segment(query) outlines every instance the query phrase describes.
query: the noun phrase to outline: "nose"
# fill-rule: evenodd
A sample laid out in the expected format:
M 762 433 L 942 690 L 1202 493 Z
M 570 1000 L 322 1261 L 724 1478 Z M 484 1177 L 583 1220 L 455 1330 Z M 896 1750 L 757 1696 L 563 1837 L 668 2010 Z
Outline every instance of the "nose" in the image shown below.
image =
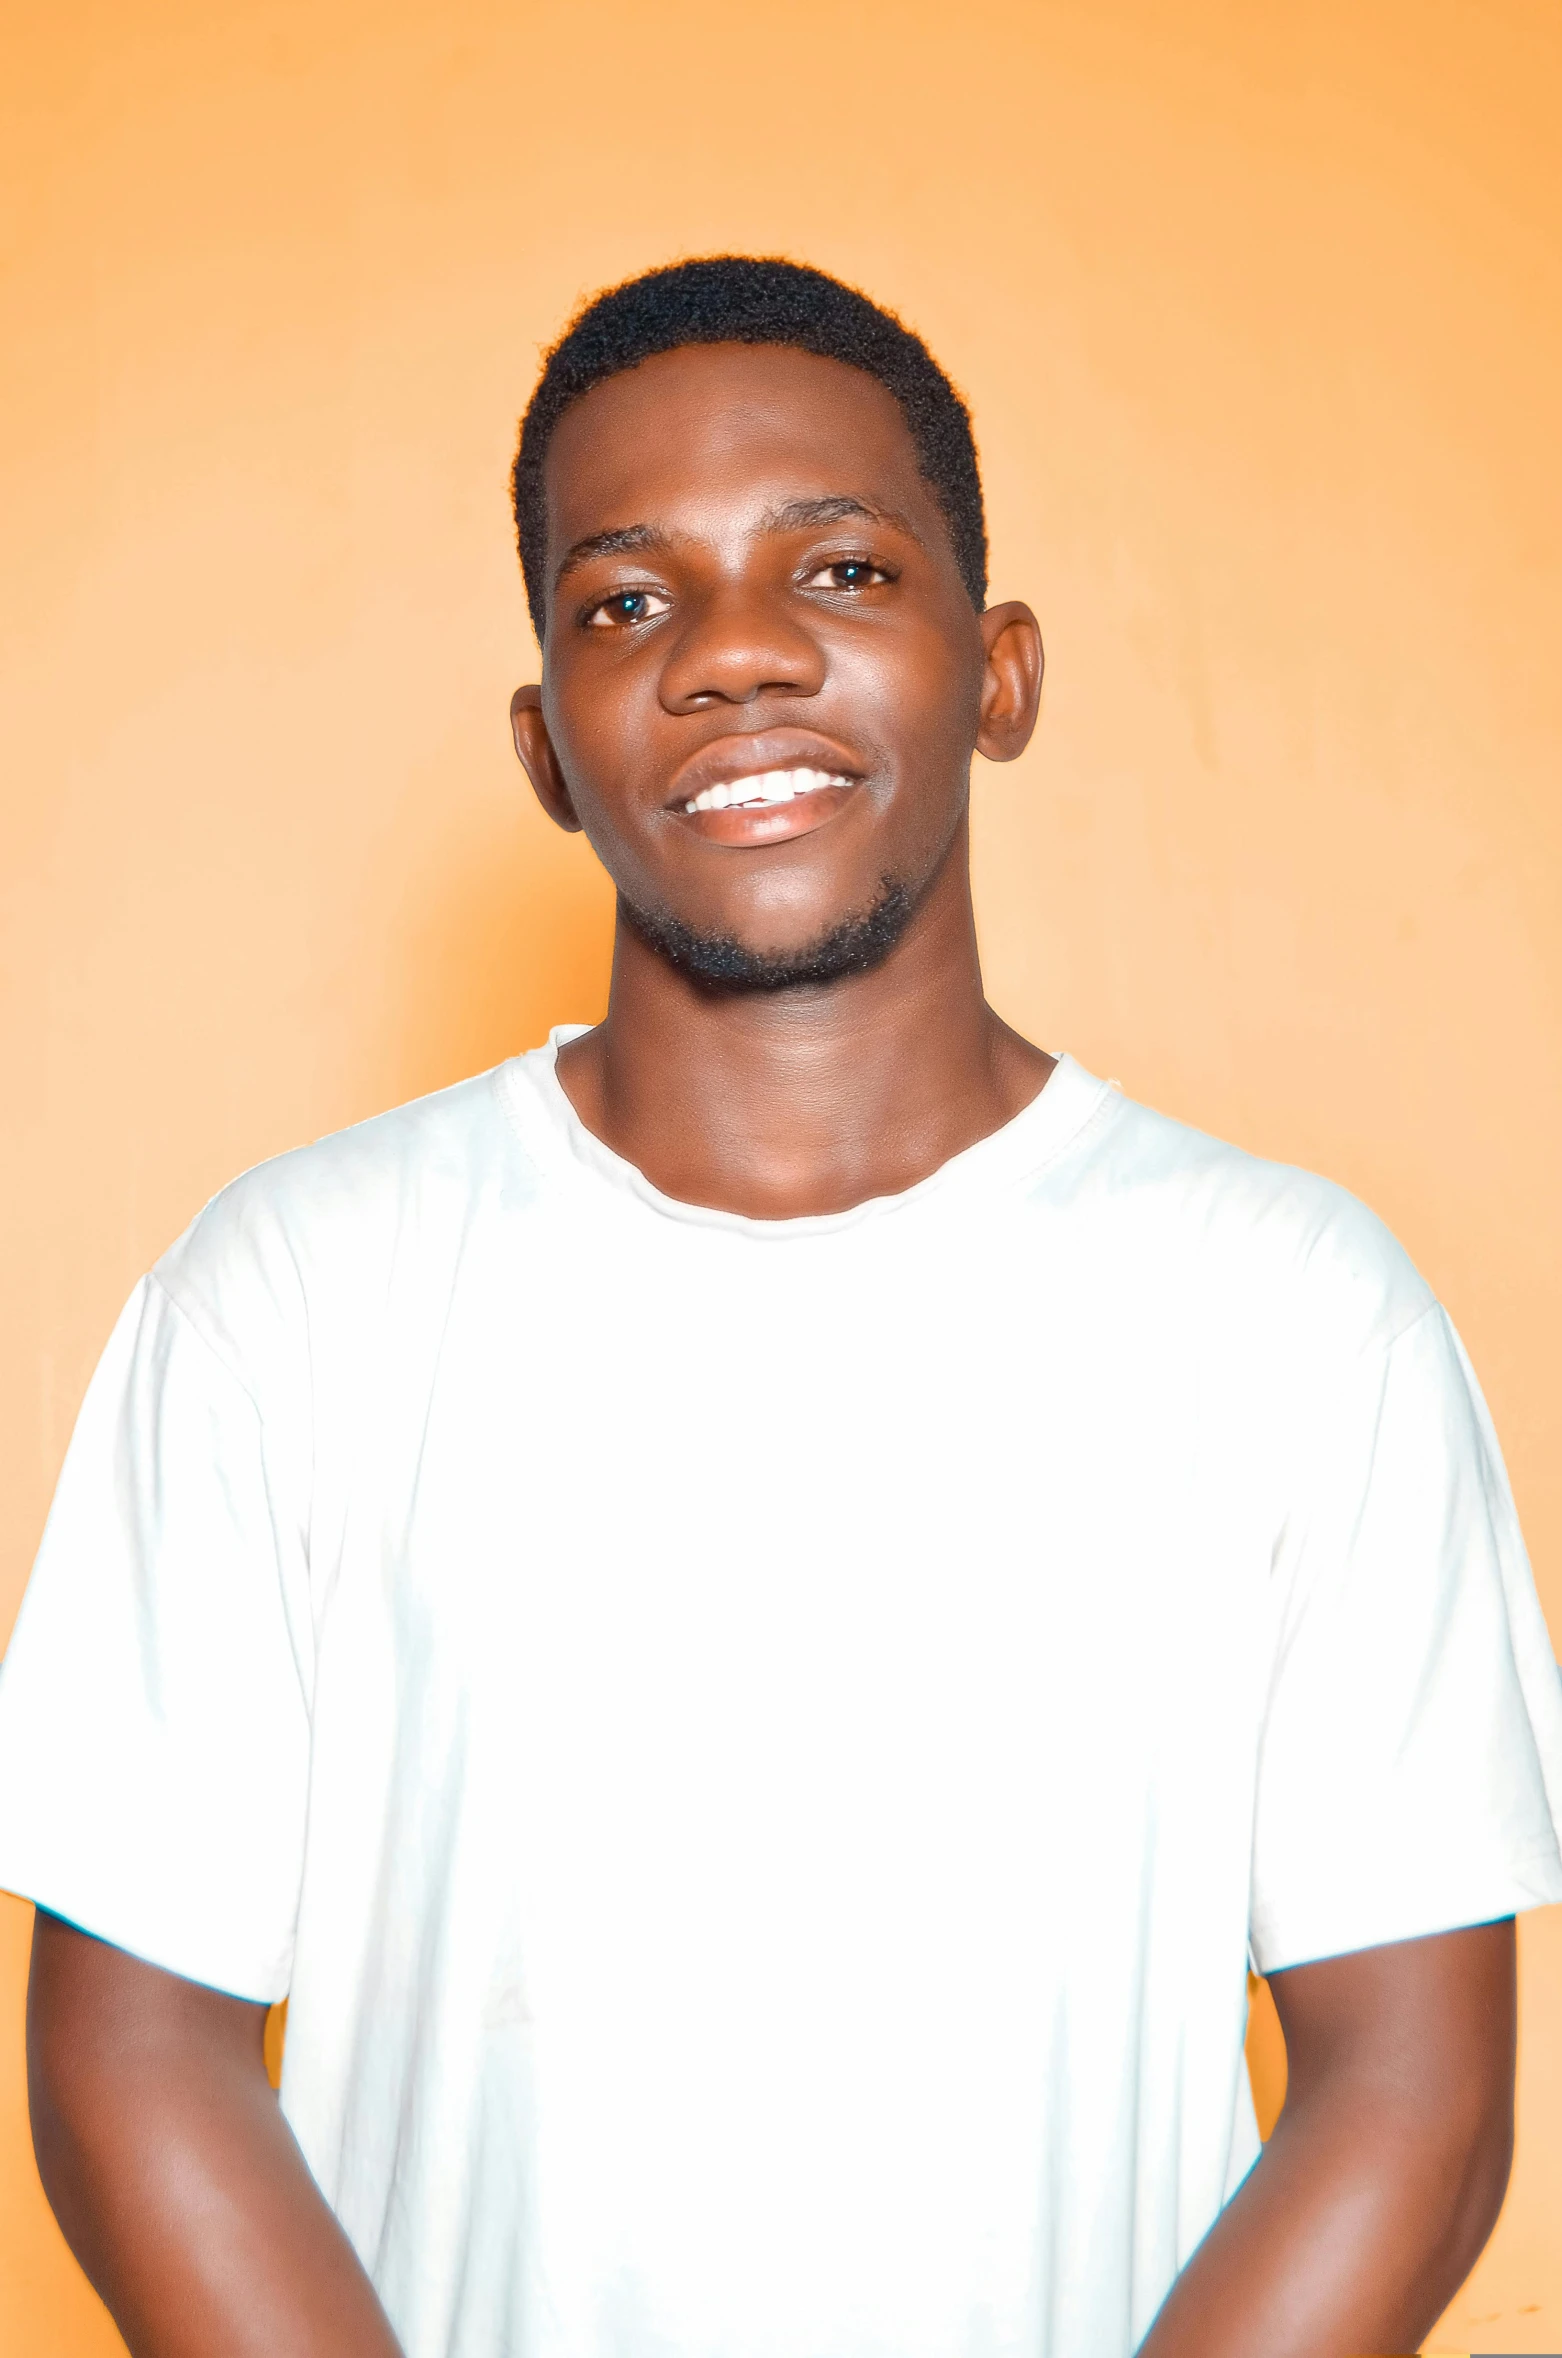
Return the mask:
M 730 583 L 712 589 L 689 613 L 684 627 L 668 651 L 660 685 L 661 703 L 671 713 L 691 712 L 718 703 L 745 705 L 767 695 L 812 696 L 822 688 L 827 670 L 823 649 L 801 619 L 756 588 Z

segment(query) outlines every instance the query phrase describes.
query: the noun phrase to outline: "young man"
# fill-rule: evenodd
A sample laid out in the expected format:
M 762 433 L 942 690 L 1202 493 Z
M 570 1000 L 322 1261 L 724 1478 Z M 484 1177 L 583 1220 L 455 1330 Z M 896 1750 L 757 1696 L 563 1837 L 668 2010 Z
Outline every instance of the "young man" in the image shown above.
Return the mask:
M 1463 2279 L 1498 2212 L 1512 2136 L 1513 1911 L 1561 1897 L 1562 1696 L 1492 1434 L 1446 1315 L 1378 1223 L 1337 1189 L 1183 1130 L 1010 1032 L 982 999 L 966 864 L 969 760 L 1017 756 L 1034 726 L 1043 656 L 1026 606 L 986 608 L 981 496 L 966 412 L 919 342 L 850 289 L 788 264 L 717 259 L 650 275 L 591 305 L 549 359 L 520 441 L 516 513 L 545 676 L 514 699 L 516 747 L 550 815 L 588 834 L 621 895 L 609 1015 L 485 1076 L 264 1166 L 224 1191 L 135 1294 L 88 1395 L 0 1697 L 0 1879 L 40 1902 L 29 2027 L 35 2134 L 46 2187 L 75 2250 L 144 2358 L 1109 2358 L 1304 2358 L 1410 2349 Z M 1242 2063 L 1249 1952 L 1272 1979 L 1291 2058 L 1287 2108 L 1261 2158 Z M 261 2065 L 265 2006 L 291 2005 L 280 2110 Z

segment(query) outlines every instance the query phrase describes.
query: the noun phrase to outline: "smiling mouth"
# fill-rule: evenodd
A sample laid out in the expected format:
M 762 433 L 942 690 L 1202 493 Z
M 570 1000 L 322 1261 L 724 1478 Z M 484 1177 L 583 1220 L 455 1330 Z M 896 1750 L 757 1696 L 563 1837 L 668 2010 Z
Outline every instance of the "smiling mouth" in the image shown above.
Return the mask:
M 685 816 L 731 809 L 762 809 L 787 804 L 801 797 L 834 789 L 843 790 L 858 782 L 851 775 L 806 767 L 772 769 L 719 782 L 703 790 L 682 805 Z

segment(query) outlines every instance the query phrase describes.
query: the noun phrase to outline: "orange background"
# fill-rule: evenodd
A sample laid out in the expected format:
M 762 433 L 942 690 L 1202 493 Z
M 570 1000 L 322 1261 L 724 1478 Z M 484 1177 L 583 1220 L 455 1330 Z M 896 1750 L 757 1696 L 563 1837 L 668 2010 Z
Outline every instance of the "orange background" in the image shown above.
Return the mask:
M 866 285 L 921 327 L 973 399 L 991 501 L 995 594 L 1031 596 L 1050 637 L 1046 715 L 1032 755 L 977 782 L 977 885 L 992 992 L 1006 1015 L 1174 1114 L 1342 1179 L 1388 1217 L 1454 1310 L 1492 1397 L 1554 1624 L 1562 1632 L 1558 1177 L 1562 1162 L 1561 800 L 1562 12 L 1549 0 L 700 0 L 630 10 L 546 0 L 10 0 L 0 134 L 6 311 L 0 496 L 12 558 L 5 588 L 3 959 L 7 1187 L 0 1280 L 0 1628 L 9 1625 L 87 1372 L 133 1279 L 225 1178 L 264 1155 L 486 1064 L 602 1007 L 611 907 L 589 853 L 534 811 L 507 746 L 505 702 L 533 661 L 503 499 L 513 425 L 545 342 L 583 291 L 657 260 L 723 246 L 803 255 Z M 1525 1926 L 1520 2158 L 1499 2236 L 1433 2347 L 1562 2349 L 1562 1910 Z M 46 2219 L 25 2144 L 20 2025 L 27 1911 L 0 1900 L 0 2346 L 68 2358 L 118 2347 Z

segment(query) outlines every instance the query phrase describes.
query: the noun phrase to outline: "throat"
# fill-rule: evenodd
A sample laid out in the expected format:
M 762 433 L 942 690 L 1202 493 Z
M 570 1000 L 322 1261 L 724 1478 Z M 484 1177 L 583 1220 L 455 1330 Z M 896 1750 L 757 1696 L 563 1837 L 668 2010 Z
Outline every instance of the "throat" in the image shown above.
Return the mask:
M 612 1012 L 603 1024 L 562 1047 L 558 1062 L 559 1084 L 585 1128 L 671 1199 L 764 1222 L 829 1216 L 908 1191 L 970 1146 L 1003 1127 L 1038 1095 L 1053 1070 L 1053 1060 L 1014 1033 L 982 1002 L 969 1025 L 947 1006 L 930 1022 L 883 1021 L 883 1009 L 863 1008 L 857 1024 L 819 1020 L 823 1000 L 838 1019 L 841 998 L 875 997 L 868 984 L 848 982 L 833 989 L 713 998 L 656 1038 L 650 1027 Z

